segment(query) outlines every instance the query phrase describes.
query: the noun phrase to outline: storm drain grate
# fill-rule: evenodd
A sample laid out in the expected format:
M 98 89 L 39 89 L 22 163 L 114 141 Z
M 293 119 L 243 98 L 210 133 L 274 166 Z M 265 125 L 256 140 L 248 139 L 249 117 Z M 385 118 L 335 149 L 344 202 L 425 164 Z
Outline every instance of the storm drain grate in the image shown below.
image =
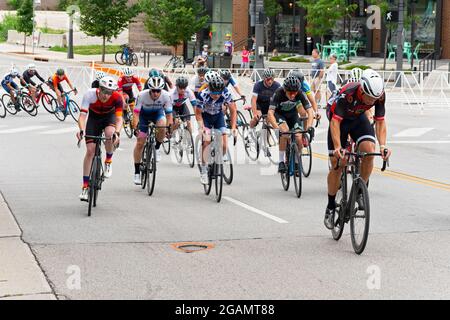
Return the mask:
M 174 248 L 174 249 L 185 253 L 189 253 L 201 251 L 211 249 L 215 247 L 212 243 L 208 243 L 188 242 L 183 242 L 181 243 L 175 243 L 170 245 Z

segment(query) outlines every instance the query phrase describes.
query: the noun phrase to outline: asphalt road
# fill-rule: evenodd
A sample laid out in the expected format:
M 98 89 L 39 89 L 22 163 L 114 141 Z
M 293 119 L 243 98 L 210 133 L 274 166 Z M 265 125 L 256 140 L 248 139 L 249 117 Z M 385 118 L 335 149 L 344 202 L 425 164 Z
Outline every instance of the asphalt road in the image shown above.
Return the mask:
M 23 238 L 31 247 L 59 298 L 80 299 L 281 299 L 383 299 L 450 298 L 450 230 L 450 173 L 448 169 L 450 134 L 447 123 L 450 119 L 450 111 L 427 111 L 423 114 L 391 104 L 388 109 L 389 145 L 394 149 L 389 171 L 382 175 L 376 170 L 371 178 L 370 193 L 372 215 L 369 240 L 365 252 L 359 257 L 353 252 L 347 226 L 342 239 L 336 243 L 323 225 L 323 215 L 327 200 L 326 179 L 328 167 L 326 159 L 326 120 L 322 123 L 314 145 L 313 173 L 304 182 L 302 198 L 297 200 L 292 187 L 287 193 L 282 188 L 280 178 L 271 167 L 246 161 L 241 144 L 234 152 L 235 179 L 232 185 L 224 187 L 224 199 L 218 204 L 209 196 L 204 195 L 197 169 L 178 164 L 169 156 L 164 155 L 158 169 L 155 194 L 150 197 L 132 182 L 133 171 L 132 150 L 134 141 L 122 136 L 121 146 L 114 156 L 113 177 L 105 183 L 92 217 L 87 217 L 87 204 L 79 201 L 84 150 L 76 148 L 75 125 L 71 118 L 62 123 L 42 109 L 35 119 L 23 113 L 0 120 L 0 189 L 23 231 Z M 174 249 L 172 244 L 186 241 L 205 242 L 213 248 L 193 253 L 185 253 Z M 72 285 L 73 269 L 80 272 L 80 288 Z

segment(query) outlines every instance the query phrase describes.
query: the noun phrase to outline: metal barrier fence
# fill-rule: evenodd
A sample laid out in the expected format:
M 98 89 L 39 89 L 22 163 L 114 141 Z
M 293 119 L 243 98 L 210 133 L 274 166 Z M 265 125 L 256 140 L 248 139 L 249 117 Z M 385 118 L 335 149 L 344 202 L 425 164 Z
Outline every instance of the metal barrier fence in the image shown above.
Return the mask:
M 432 72 L 414 72 L 378 71 L 385 81 L 388 105 L 397 106 L 405 106 L 411 108 L 429 109 L 442 108 L 450 108 L 450 72 L 439 71 L 435 70 Z M 101 70 L 117 78 L 121 73 L 121 67 L 107 67 L 93 63 L 91 66 L 71 66 L 65 67 L 66 73 L 74 86 L 78 88 L 80 93 L 74 100 L 81 100 L 83 92 L 90 88 L 91 82 L 94 80 L 95 70 Z M 238 69 L 232 69 L 233 75 L 237 80 L 243 92 L 249 99 L 253 88 L 254 82 L 261 79 L 262 70 L 252 69 L 248 70 L 249 76 L 240 76 L 244 70 Z M 190 66 L 189 67 L 167 71 L 165 74 L 173 81 L 178 77 L 182 75 L 192 78 L 195 74 L 195 69 Z M 46 79 L 55 73 L 57 65 L 39 64 L 37 67 L 39 74 Z M 143 83 L 148 76 L 148 68 L 139 67 L 133 68 Z M 291 69 L 274 69 L 276 80 L 281 81 L 288 74 Z M 350 71 L 346 70 L 340 70 L 338 76 L 338 85 L 350 77 Z M 327 88 L 324 76 L 315 93 L 320 90 L 323 97 L 325 97 Z M 305 75 L 306 80 L 311 84 L 314 79 L 311 78 L 311 69 L 303 69 L 302 71 Z M 11 65 L 4 65 L 0 67 L 0 74 L 3 75 L 10 71 Z M 27 65 L 15 65 L 21 71 L 25 70 Z M 63 88 L 68 88 L 67 84 L 63 84 Z

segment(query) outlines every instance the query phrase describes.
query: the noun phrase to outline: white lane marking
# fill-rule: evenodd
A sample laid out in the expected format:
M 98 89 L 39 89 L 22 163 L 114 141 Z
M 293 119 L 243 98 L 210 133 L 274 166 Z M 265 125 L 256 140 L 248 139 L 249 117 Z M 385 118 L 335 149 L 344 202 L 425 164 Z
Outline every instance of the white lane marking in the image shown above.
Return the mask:
M 65 133 L 77 132 L 80 129 L 77 127 L 68 127 L 70 128 L 66 128 L 60 129 L 52 130 L 41 132 L 38 134 L 53 135 Z
M 0 131 L 0 134 L 9 134 L 22 132 L 29 131 L 37 130 L 46 128 L 49 126 L 26 126 L 28 127 L 23 127 L 12 129 L 4 130 Z
M 267 218 L 275 221 L 279 223 L 288 223 L 288 221 L 282 219 L 265 212 L 256 208 L 250 206 L 237 200 L 230 197 L 224 196 L 224 199 L 233 203 L 255 213 L 263 216 Z
M 430 131 L 434 130 L 434 128 L 411 128 L 404 130 L 392 136 L 397 137 L 418 137 L 423 135 L 429 132 Z
M 388 139 L 387 143 L 388 145 L 393 144 L 450 144 L 450 140 L 437 140 L 429 141 L 425 140 L 419 141 L 389 141 Z M 327 141 L 319 141 L 315 140 L 314 139 L 313 144 L 327 144 Z

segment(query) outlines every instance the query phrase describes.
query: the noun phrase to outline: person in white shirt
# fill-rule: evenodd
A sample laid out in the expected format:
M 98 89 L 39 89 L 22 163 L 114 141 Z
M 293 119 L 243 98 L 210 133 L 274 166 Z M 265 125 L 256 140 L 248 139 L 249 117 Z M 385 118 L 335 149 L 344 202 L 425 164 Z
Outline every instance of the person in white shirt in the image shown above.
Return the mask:
M 326 76 L 327 88 L 328 88 L 327 93 L 327 102 L 328 100 L 335 90 L 337 90 L 337 86 L 338 68 L 337 57 L 334 53 L 330 55 L 330 65 L 327 70 L 326 72 Z

